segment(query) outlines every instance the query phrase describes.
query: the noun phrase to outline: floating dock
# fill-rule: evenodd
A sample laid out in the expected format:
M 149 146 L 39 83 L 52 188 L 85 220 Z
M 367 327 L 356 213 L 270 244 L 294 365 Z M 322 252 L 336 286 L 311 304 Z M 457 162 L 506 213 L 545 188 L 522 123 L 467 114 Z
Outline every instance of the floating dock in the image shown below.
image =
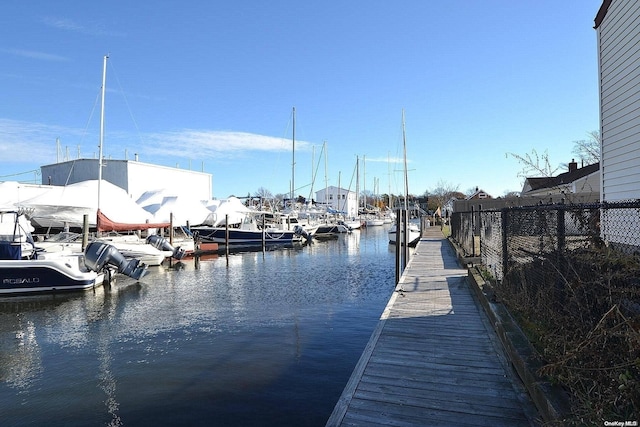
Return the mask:
M 459 266 L 455 253 L 437 226 L 426 229 L 399 281 L 398 285 L 350 378 L 326 425 L 331 426 L 528 426 L 537 425 L 535 408 L 505 357 L 494 331 L 486 320 L 486 316 L 472 294 L 467 282 L 468 271 Z

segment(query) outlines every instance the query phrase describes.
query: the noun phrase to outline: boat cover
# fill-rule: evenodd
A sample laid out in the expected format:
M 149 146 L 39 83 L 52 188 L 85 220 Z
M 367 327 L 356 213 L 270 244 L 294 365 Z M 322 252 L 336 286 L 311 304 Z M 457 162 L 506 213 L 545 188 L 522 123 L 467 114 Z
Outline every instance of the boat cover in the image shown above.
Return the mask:
M 171 222 L 163 223 L 123 223 L 115 222 L 106 217 L 98 208 L 97 215 L 97 230 L 102 232 L 117 231 L 145 230 L 159 228 L 166 228 L 171 226 Z

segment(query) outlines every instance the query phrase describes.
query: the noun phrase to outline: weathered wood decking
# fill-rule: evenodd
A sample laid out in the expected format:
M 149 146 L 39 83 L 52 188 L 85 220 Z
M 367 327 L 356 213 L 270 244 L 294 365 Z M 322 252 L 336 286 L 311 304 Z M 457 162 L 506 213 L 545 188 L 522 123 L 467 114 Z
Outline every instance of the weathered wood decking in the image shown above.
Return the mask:
M 454 252 L 437 227 L 432 227 L 424 234 L 357 365 L 326 426 L 525 426 L 534 425 L 535 411 L 515 379 L 496 342 L 495 334 L 484 318 L 466 283 L 467 271 L 459 266 Z

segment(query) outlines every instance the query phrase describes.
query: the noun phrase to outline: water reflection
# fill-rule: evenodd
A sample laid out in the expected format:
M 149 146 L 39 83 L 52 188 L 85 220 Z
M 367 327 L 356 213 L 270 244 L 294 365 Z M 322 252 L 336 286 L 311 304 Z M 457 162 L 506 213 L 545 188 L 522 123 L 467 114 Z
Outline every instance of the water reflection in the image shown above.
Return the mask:
M 277 420 L 285 409 L 292 420 L 326 420 L 393 288 L 393 257 L 388 248 L 385 229 L 354 232 L 334 240 L 286 250 L 246 253 L 182 262 L 166 267 L 154 268 L 139 282 L 120 276 L 112 286 L 80 294 L 0 299 L 0 407 L 8 424 L 20 422 L 74 424 L 132 425 L 174 422 L 205 426 L 210 418 L 235 420 L 234 424 L 253 409 L 259 414 L 272 413 Z M 269 425 L 268 417 L 245 424 Z M 300 401 L 296 409 L 286 408 L 289 401 Z

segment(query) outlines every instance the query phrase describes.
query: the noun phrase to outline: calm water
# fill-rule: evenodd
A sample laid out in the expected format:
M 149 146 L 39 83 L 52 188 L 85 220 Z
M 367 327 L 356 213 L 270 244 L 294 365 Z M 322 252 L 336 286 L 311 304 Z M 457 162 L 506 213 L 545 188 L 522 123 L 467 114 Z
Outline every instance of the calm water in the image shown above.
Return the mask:
M 191 260 L 170 267 L 153 268 L 140 284 L 121 277 L 110 287 L 73 295 L 0 299 L 0 423 L 4 426 L 32 425 L 99 426 L 189 425 L 224 426 L 323 426 L 330 415 L 394 288 L 394 248 L 388 245 L 385 227 L 372 227 L 326 242 L 319 242 L 297 249 L 247 253 L 199 261 Z

